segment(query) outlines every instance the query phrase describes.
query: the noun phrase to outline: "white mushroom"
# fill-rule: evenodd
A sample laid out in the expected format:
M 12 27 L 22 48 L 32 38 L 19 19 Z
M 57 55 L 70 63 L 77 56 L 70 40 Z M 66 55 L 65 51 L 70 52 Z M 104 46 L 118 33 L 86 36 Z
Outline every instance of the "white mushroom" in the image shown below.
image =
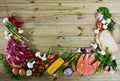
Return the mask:
M 78 48 L 77 52 L 78 50 L 79 54 L 81 52 L 81 48 Z
M 43 57 L 41 58 L 44 62 L 47 58 L 46 57 L 46 53 L 44 53 Z
M 111 21 L 111 19 L 109 18 L 107 18 L 106 22 L 109 24 Z
M 26 72 L 26 76 L 31 76 L 32 75 L 32 71 L 31 70 L 27 70 Z
M 41 53 L 40 52 L 36 52 L 35 55 L 35 56 L 40 58 L 42 60 L 46 60 L 47 58 L 46 57 L 46 53 L 44 53 L 43 57 L 41 57 Z
M 31 62 L 33 63 L 29 62 L 27 64 L 28 68 L 31 68 L 29 69 L 33 68 L 33 66 L 35 63 L 35 61 Z
M 42 56 L 41 58 L 41 53 L 40 52 L 37 52 L 36 51 L 35 56 L 40 58 L 41 60 Z
M 107 53 L 103 50 L 97 52 L 101 54 L 101 55 L 105 55 Z
M 99 46 L 95 43 L 93 44 L 94 43 L 89 44 L 95 49 Z
M 108 25 L 106 23 L 104 26 L 103 24 L 103 29 L 107 29 L 108 27 Z
M 3 17 L 3 23 L 6 24 L 6 22 L 9 22 L 9 20 L 6 16 L 4 19 Z
M 102 24 L 106 24 L 107 21 L 104 19 L 102 20 Z

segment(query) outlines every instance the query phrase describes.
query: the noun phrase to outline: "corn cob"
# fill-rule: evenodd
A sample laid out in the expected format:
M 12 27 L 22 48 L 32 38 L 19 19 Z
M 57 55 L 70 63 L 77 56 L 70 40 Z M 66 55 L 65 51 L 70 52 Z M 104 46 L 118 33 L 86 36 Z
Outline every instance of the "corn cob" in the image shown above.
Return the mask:
M 53 62 L 47 70 L 47 71 L 49 74 L 53 74 L 64 62 L 65 61 L 61 58 L 59 58 L 54 62 Z

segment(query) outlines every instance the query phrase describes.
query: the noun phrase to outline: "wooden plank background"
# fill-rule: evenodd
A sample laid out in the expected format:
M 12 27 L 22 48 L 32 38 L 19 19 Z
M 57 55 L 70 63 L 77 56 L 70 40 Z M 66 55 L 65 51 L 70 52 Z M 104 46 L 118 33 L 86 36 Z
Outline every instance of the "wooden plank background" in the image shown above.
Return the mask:
M 94 34 L 93 30 L 95 29 L 95 21 L 96 23 L 95 17 L 96 9 L 102 6 L 104 6 L 108 7 L 110 11 L 113 16 L 116 23 L 115 28 L 115 30 L 113 36 L 115 39 L 119 47 L 120 47 L 120 0 L 0 0 L 0 53 L 4 53 L 4 47 L 6 42 L 7 42 L 4 38 L 3 32 L 5 28 L 5 27 L 2 23 L 2 18 L 6 16 L 10 16 L 15 13 L 18 19 L 25 22 L 24 27 L 25 34 L 24 32 L 24 34 L 30 41 L 29 45 L 28 43 L 27 45 L 34 49 L 42 50 L 45 51 L 50 47 L 62 47 L 71 49 L 75 49 L 79 47 L 88 47 L 90 43 L 90 42 L 94 40 Z M 118 65 L 118 71 L 113 75 L 112 75 L 107 72 L 105 72 L 98 74 L 90 76 L 82 77 L 78 74 L 74 75 L 71 77 L 67 77 L 60 75 L 57 81 L 84 81 L 120 81 L 120 76 L 119 78 L 120 72 L 120 53 L 116 54 Z M 53 81 L 53 77 L 49 75 L 45 75 L 41 78 L 37 77 L 32 77 L 32 78 L 25 80 L 28 81 Z M 0 81 L 12 81 L 7 74 L 4 73 L 3 68 L 1 62 L 0 65 Z

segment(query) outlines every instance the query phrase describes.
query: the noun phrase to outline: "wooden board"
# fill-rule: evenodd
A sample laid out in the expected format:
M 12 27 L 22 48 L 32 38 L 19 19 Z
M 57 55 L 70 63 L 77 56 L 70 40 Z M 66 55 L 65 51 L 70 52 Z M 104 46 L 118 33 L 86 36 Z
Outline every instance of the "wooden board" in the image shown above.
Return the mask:
M 115 39 L 119 47 L 120 47 L 120 0 L 1 0 L 0 3 L 0 53 L 4 53 L 4 48 L 7 41 L 7 40 L 4 39 L 4 34 L 3 34 L 5 27 L 3 23 L 2 25 L 2 18 L 6 16 L 10 16 L 14 13 L 16 15 L 18 20 L 23 21 L 25 22 L 24 27 L 24 34 L 26 38 L 30 40 L 31 41 L 25 45 L 27 45 L 34 49 L 41 50 L 44 52 L 48 50 L 49 47 L 63 47 L 67 49 L 70 49 L 75 50 L 79 47 L 88 47 L 90 43 L 94 40 L 94 29 L 96 28 L 95 24 L 96 20 L 95 17 L 96 9 L 101 6 L 105 6 L 109 8 L 111 14 L 112 14 L 115 21 L 116 22 L 115 29 L 113 36 Z M 67 77 L 60 75 L 57 81 L 84 81 L 120 81 L 119 74 L 120 76 L 120 57 L 119 53 L 117 54 L 116 54 L 118 65 L 118 71 L 114 74 L 116 75 L 112 75 L 107 72 L 105 72 L 98 74 L 90 76 L 82 77 L 78 74 L 74 75 L 71 77 Z M 39 78 L 33 77 L 25 81 L 38 81 L 40 80 L 43 81 L 53 81 L 54 77 L 53 77 L 49 75 L 44 75 L 44 77 Z M 4 73 L 3 68 L 1 62 L 0 65 L 0 81 L 12 81 L 7 74 Z

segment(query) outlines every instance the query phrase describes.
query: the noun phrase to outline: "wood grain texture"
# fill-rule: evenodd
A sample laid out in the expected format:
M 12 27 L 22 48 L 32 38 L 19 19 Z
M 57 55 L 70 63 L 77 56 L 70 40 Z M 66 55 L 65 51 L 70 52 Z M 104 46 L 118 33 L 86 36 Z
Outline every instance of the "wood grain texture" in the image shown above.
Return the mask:
M 95 25 L 96 21 L 95 16 L 96 10 L 98 7 L 105 6 L 109 8 L 110 12 L 113 16 L 113 18 L 116 22 L 115 29 L 113 36 L 117 43 L 120 48 L 120 0 L 1 0 L 0 3 L 0 53 L 4 53 L 4 48 L 7 41 L 7 40 L 4 39 L 4 34 L 3 34 L 5 27 L 3 23 L 2 25 L 2 18 L 6 16 L 11 16 L 12 14 L 16 15 L 18 20 L 23 21 L 25 22 L 24 27 L 24 34 L 26 38 L 30 40 L 30 42 L 25 44 L 27 45 L 34 49 L 41 50 L 45 53 L 49 48 L 50 47 L 55 47 L 53 48 L 59 47 L 63 47 L 67 49 L 75 50 L 79 47 L 88 47 L 90 43 L 94 40 L 94 30 L 96 27 Z M 113 75 L 109 74 L 108 72 L 98 73 L 96 75 L 88 76 L 84 76 L 82 77 L 78 74 L 74 75 L 71 77 L 66 77 L 62 75 L 61 74 L 57 80 L 58 81 L 85 81 L 120 81 L 119 74 L 120 76 L 120 53 L 119 53 L 115 55 L 117 59 L 118 65 L 118 71 Z M 46 74 L 45 76 L 40 78 L 36 77 L 33 77 L 29 79 L 25 80 L 26 81 L 40 81 L 38 80 L 45 81 L 54 81 L 52 76 Z M 0 81 L 12 81 L 8 75 L 4 73 L 3 68 L 1 62 L 0 65 Z

